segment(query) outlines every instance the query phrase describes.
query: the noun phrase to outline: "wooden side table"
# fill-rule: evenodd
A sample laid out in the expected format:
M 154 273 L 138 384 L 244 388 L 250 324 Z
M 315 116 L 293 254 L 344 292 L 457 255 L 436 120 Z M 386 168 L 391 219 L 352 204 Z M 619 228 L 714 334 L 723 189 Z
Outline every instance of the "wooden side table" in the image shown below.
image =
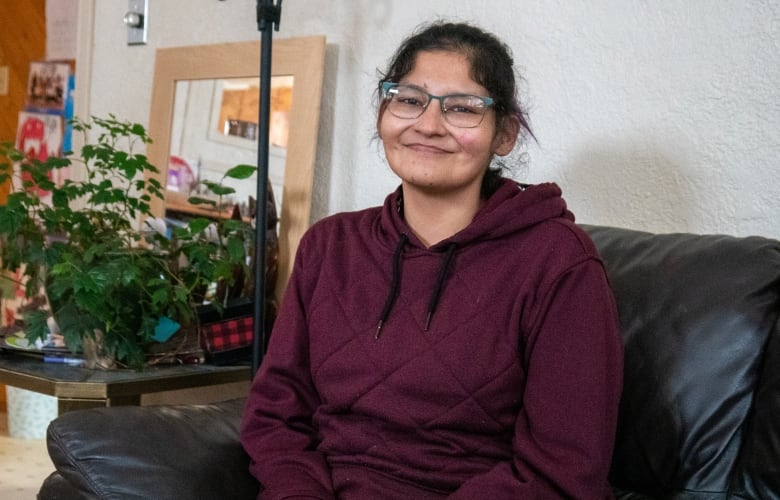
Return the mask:
M 105 371 L 54 363 L 45 363 L 39 358 L 14 353 L 0 352 L 0 383 L 56 397 L 58 402 L 58 414 L 84 408 L 140 404 L 142 394 L 210 386 L 251 380 L 251 366 L 217 366 L 205 364 L 195 365 L 168 365 L 149 367 L 140 372 L 132 370 L 120 369 Z

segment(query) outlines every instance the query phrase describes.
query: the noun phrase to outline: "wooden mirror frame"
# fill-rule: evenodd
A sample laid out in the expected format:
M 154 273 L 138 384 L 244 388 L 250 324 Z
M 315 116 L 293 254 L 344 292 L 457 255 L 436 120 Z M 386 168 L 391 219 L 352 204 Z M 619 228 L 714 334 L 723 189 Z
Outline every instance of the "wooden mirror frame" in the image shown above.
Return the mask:
M 294 76 L 292 104 L 290 114 L 288 139 L 279 227 L 279 245 L 278 276 L 275 292 L 276 298 L 280 300 L 287 283 L 300 239 L 309 226 L 311 206 L 313 177 L 324 67 L 325 41 L 323 35 L 275 40 L 272 49 L 272 76 Z M 149 136 L 155 141 L 146 148 L 149 161 L 161 170 L 155 177 L 164 187 L 167 182 L 167 167 L 170 150 L 176 82 L 185 80 L 259 77 L 260 41 L 157 49 L 156 56 L 149 125 Z M 165 212 L 164 200 L 154 198 L 151 209 L 155 217 L 163 217 Z

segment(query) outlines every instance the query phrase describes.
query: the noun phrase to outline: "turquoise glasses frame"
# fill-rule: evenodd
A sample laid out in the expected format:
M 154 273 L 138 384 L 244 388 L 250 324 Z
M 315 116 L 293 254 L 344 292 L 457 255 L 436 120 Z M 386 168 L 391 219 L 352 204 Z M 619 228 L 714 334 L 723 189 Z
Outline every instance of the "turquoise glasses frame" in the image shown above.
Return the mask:
M 414 85 L 401 85 L 398 83 L 384 81 L 381 85 L 382 93 L 384 100 L 392 100 L 391 90 L 403 86 L 412 88 L 429 97 L 425 105 L 420 107 L 421 111 L 416 117 L 407 117 L 397 116 L 402 119 L 416 119 L 423 114 L 431 102 L 435 99 L 439 100 L 441 112 L 447 122 L 460 128 L 472 128 L 477 126 L 481 123 L 488 108 L 495 104 L 495 100 L 491 97 L 468 94 L 452 94 L 440 96 L 431 94 L 421 88 Z M 484 110 L 478 122 L 473 125 L 465 126 L 452 123 L 448 117 L 447 109 L 444 104 L 444 99 L 452 97 L 470 97 L 480 99 L 484 104 Z

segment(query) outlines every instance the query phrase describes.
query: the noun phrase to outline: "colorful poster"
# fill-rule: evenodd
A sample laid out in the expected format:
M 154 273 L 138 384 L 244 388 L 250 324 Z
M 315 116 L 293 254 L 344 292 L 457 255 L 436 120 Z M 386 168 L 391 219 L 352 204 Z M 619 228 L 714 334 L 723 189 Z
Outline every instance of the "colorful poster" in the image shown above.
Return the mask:
M 72 105 L 73 76 L 70 63 L 66 62 L 31 62 L 27 94 L 26 110 L 19 113 L 15 147 L 31 159 L 43 161 L 52 156 L 62 156 L 66 139 L 65 114 Z M 23 273 L 17 273 L 0 278 L 0 337 L 11 335 L 23 335 L 22 316 L 26 309 L 38 309 L 47 305 L 43 294 L 30 298 L 25 298 Z M 15 189 L 21 189 L 22 182 L 32 180 L 30 175 L 18 170 L 14 180 Z M 68 168 L 64 168 L 49 176 L 50 180 L 60 183 L 69 175 Z M 45 204 L 49 201 L 49 193 L 39 188 L 33 188 Z
M 33 158 L 42 161 L 52 156 L 61 156 L 62 152 L 64 126 L 62 116 L 43 113 L 23 111 L 19 113 L 19 118 L 16 141 L 16 148 L 24 153 L 29 158 Z M 67 172 L 58 171 L 59 177 L 51 180 L 62 183 Z M 46 192 L 40 191 L 38 195 L 42 197 L 46 196 Z M 22 180 L 30 180 L 23 175 Z

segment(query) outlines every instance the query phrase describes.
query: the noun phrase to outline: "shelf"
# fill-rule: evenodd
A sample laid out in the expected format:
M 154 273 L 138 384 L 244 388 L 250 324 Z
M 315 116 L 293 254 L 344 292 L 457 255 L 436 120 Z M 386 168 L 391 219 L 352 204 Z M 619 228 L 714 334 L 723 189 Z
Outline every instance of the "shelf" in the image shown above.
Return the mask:
M 207 205 L 196 205 L 190 204 L 187 200 L 189 196 L 179 192 L 168 191 L 165 196 L 165 206 L 166 212 L 170 211 L 188 215 L 199 216 L 210 218 L 230 218 L 232 214 L 233 204 L 227 205 L 225 209 L 220 212 L 215 209 Z

